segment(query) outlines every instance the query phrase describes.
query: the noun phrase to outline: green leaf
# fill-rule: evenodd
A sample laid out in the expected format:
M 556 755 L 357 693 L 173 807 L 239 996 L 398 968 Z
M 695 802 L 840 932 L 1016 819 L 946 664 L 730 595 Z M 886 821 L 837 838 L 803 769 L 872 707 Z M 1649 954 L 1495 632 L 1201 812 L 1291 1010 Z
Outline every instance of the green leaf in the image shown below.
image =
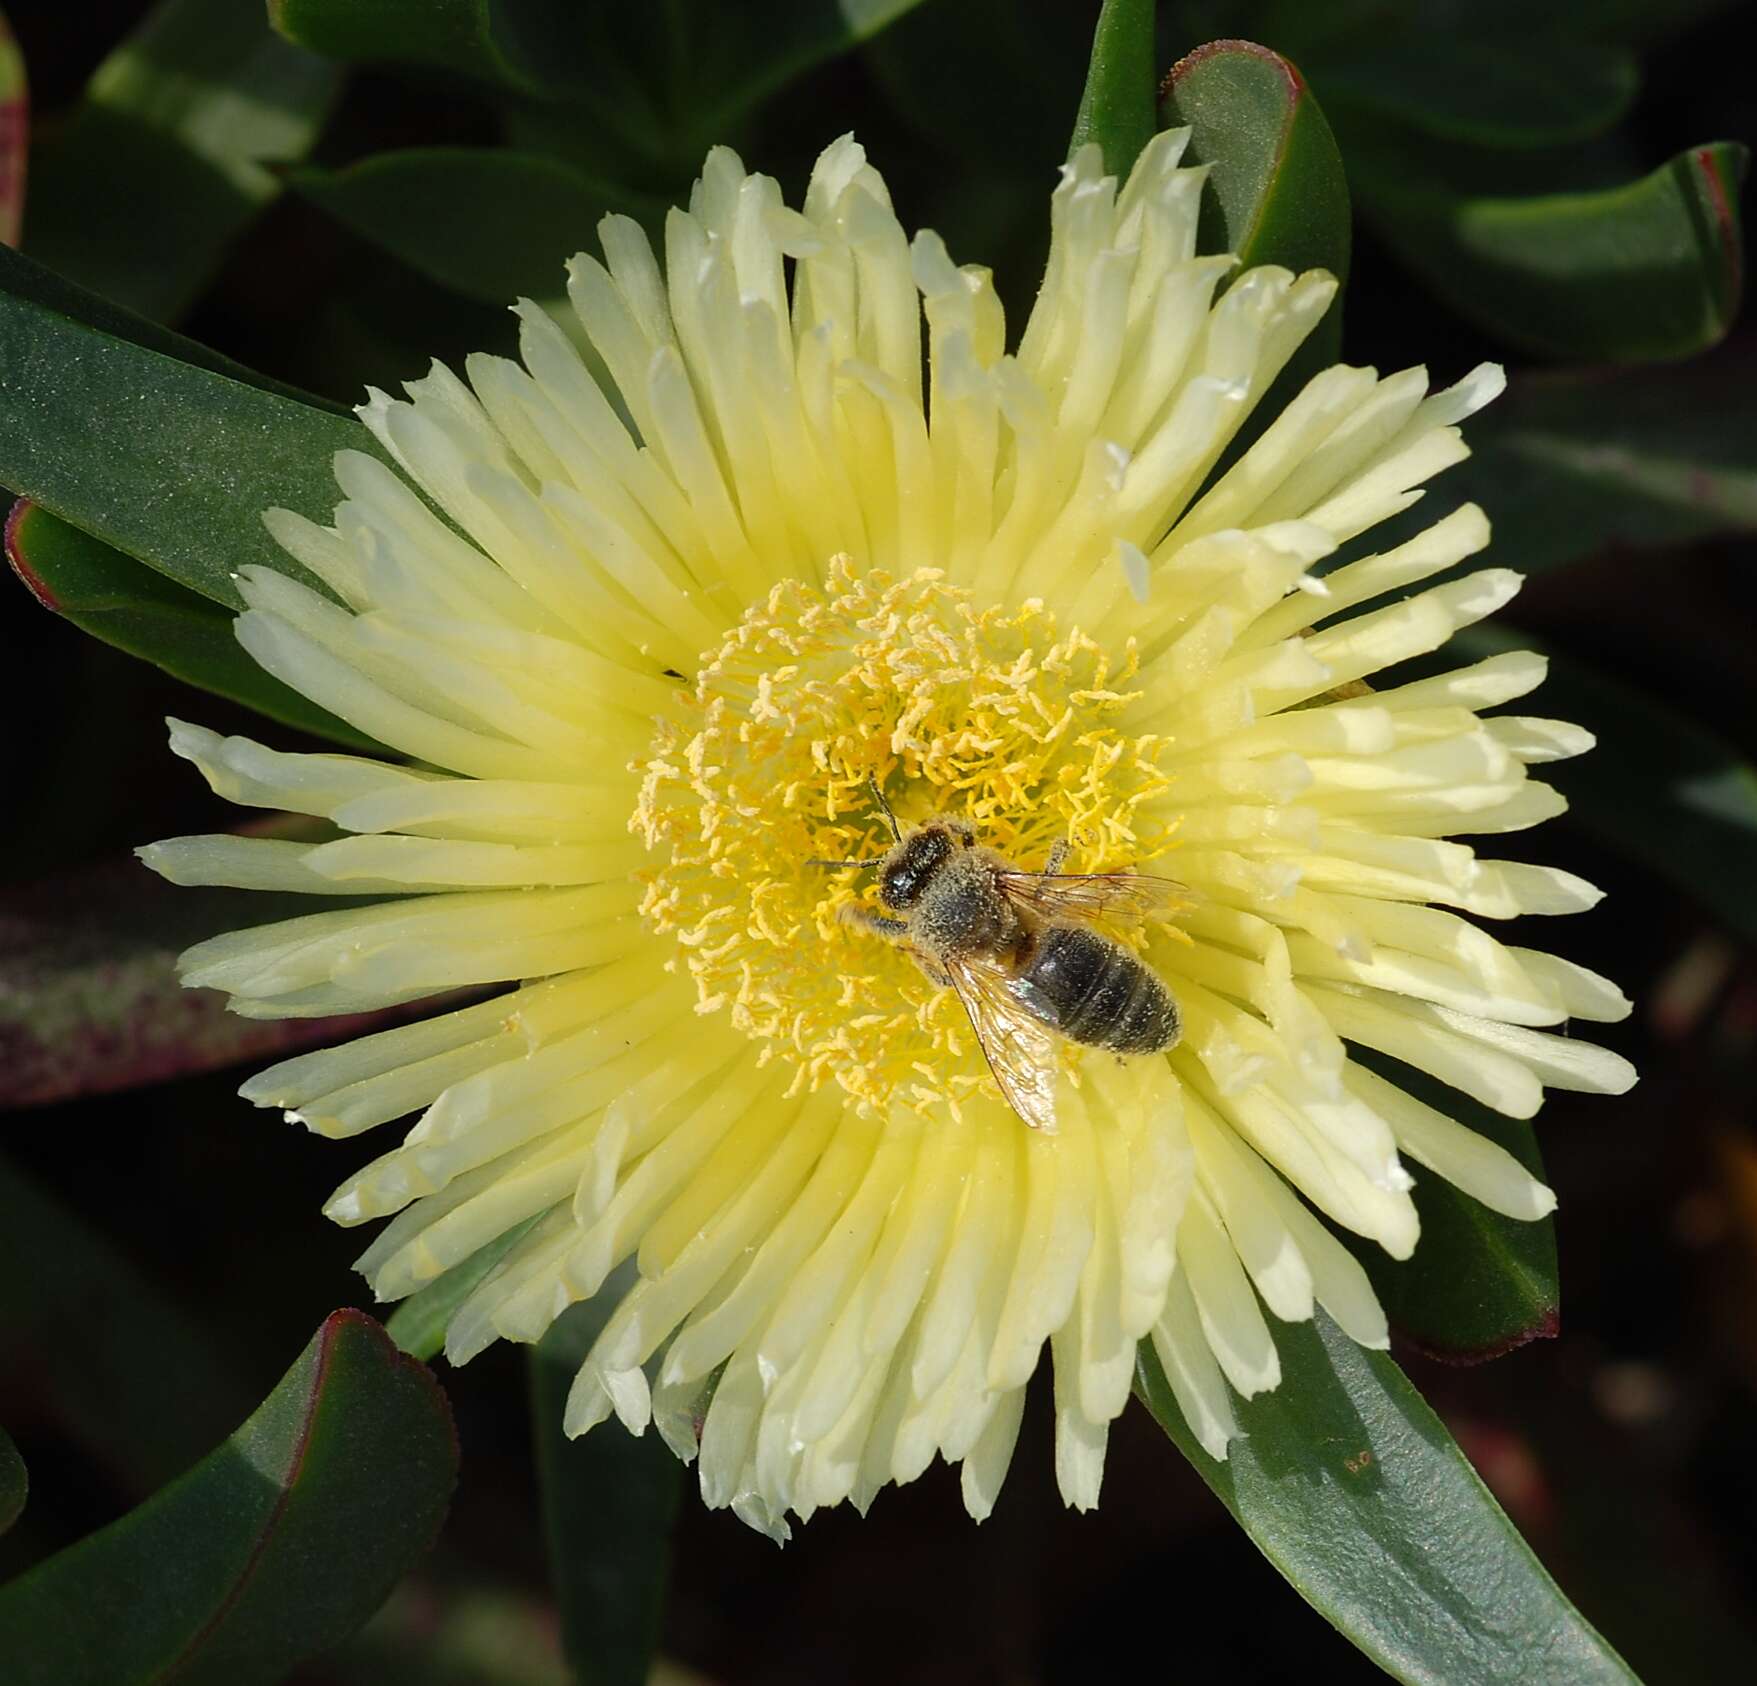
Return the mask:
M 196 1314 L 157 1289 L 145 1271 L 81 1218 L 0 1157 L 0 1345 L 12 1374 L 29 1374 L 37 1403 L 92 1462 L 132 1493 L 149 1493 L 188 1468 L 251 1407 L 253 1398 Z M 10 950 L 0 937 L 0 955 Z
M 1655 697 L 1626 686 L 1579 660 L 1551 650 L 1549 675 L 1537 698 L 1546 713 L 1579 723 L 1595 733 L 1598 745 L 1591 753 L 1543 771 L 1569 801 L 1569 821 L 1670 882 L 1741 935 L 1757 938 L 1757 885 L 1750 868 L 1757 842 L 1757 767 L 1729 741 Z M 1450 647 L 1469 660 L 1511 648 L 1544 650 L 1543 642 L 1520 630 L 1483 624 L 1460 633 Z
M 79 107 L 44 140 L 32 161 L 33 179 L 26 243 L 32 255 L 69 277 L 148 317 L 170 321 L 188 310 L 240 234 L 280 190 L 270 166 L 303 158 L 326 120 L 338 86 L 337 68 L 273 35 L 260 9 L 233 0 L 162 0 L 142 25 L 100 64 Z
M 401 1350 L 424 1362 L 442 1351 L 447 1327 L 455 1311 L 499 1262 L 540 1219 L 541 1214 L 516 1225 L 399 1303 L 386 1323 L 386 1330 Z
M 358 748 L 378 751 L 382 747 L 262 670 L 236 642 L 232 613 L 58 519 L 26 498 L 16 501 L 4 527 L 5 552 L 13 571 L 40 604 L 107 643 L 149 661 L 180 680 L 241 703 L 279 722 Z
M 348 414 L 345 407 L 258 373 L 201 344 L 80 287 L 0 243 L 0 298 L 26 301 L 75 322 L 148 350 L 338 416 Z
M 1244 1437 L 1233 1441 L 1224 1464 L 1209 1458 L 1188 1428 L 1149 1343 L 1141 1346 L 1136 1390 L 1158 1421 L 1289 1583 L 1347 1638 L 1396 1679 L 1442 1686 L 1523 1686 L 1537 1677 L 1584 1686 L 1635 1679 L 1620 1658 L 1564 1598 L 1415 1389 L 1387 1356 L 1358 1348 L 1320 1310 L 1314 1322 L 1276 1326 L 1283 1375 L 1277 1389 L 1234 1405 Z
M 1343 293 L 1350 263 L 1351 219 L 1348 184 L 1333 134 L 1298 68 L 1271 50 L 1246 41 L 1218 41 L 1197 49 L 1174 66 L 1163 87 L 1161 126 L 1189 125 L 1191 132 L 1187 161 L 1212 166 L 1198 225 L 1198 249 L 1237 254 L 1241 271 L 1262 264 L 1280 265 L 1297 274 L 1310 269 L 1328 270 L 1340 283 L 1335 301 L 1255 408 L 1214 471 L 1223 474 L 1314 374 L 1340 359 Z
M 1413 1257 L 1399 1262 L 1359 1236 L 1337 1231 L 1362 1264 L 1395 1330 L 1425 1354 L 1445 1361 L 1471 1363 L 1498 1357 L 1533 1340 L 1556 1336 L 1560 1323 L 1560 1295 L 1554 1218 L 1523 1222 L 1491 1210 L 1438 1175 L 1416 1165 L 1413 1198 L 1422 1227 Z M 1507 1150 L 1541 1181 L 1545 1175 L 1537 1134 L 1529 1122 L 1505 1117 L 1417 1071 L 1354 1047 L 1350 1056 L 1445 1115 Z
M 0 1534 L 4 1534 L 11 1527 L 23 1510 L 28 1492 L 28 1477 L 24 1463 L 9 1435 L 0 1427 Z
M 338 1644 L 375 1610 L 401 1575 L 425 1554 L 439 1529 L 456 1479 L 457 1448 L 446 1401 L 429 1371 L 395 1350 L 381 1328 L 361 1312 L 332 1313 L 275 1391 L 234 1435 L 194 1469 L 133 1512 L 0 1589 L 0 1653 L 9 1658 L 8 1686 L 113 1686 L 128 1680 L 242 1686 L 278 1681 L 298 1664 Z
M 684 0 L 649 6 L 581 6 L 574 0 L 270 0 L 270 21 L 289 38 L 335 59 L 425 64 L 528 100 L 569 104 L 577 111 L 582 138 L 601 145 L 604 131 L 645 158 L 695 167 L 706 144 L 723 139 L 753 107 L 817 65 L 866 41 L 918 4 L 920 0 L 772 0 L 760 7 L 723 5 L 717 0 Z
M 1197 49 L 1174 66 L 1164 86 L 1161 125 L 1191 127 L 1188 162 L 1210 164 L 1211 172 L 1199 222 L 1198 245 L 1202 251 L 1236 253 L 1242 270 L 1261 264 L 1279 264 L 1295 272 L 1325 268 L 1346 282 L 1350 251 L 1350 220 L 1347 184 L 1334 137 L 1305 80 L 1294 65 L 1269 49 L 1243 41 L 1219 41 Z
M 396 1021 L 403 1013 L 377 1013 L 313 1019 L 253 1020 L 230 1013 L 218 993 L 182 989 L 174 965 L 180 950 L 215 933 L 352 903 L 345 899 L 239 889 L 175 887 L 129 858 L 0 891 L 0 1108 L 26 1106 L 103 1093 L 278 1055 Z
M 545 72 L 542 47 L 559 44 L 536 29 L 560 11 L 555 5 L 483 0 L 268 0 L 269 23 L 287 40 L 337 60 L 423 65 L 537 95 L 554 91 L 553 76 Z
M 300 170 L 290 174 L 287 185 L 362 238 L 384 249 L 426 276 L 473 299 L 506 306 L 519 296 L 551 300 L 565 295 L 565 261 L 592 242 L 599 220 L 617 210 L 654 225 L 662 214 L 659 203 L 604 184 L 555 159 L 519 150 L 434 147 L 382 153 L 341 171 Z
M 1104 0 L 1095 32 L 1087 77 L 1069 147 L 1070 156 L 1088 141 L 1100 145 L 1106 171 L 1123 181 L 1155 129 L 1154 0 Z
M 562 1433 L 566 1399 L 579 1365 L 622 1296 L 632 1273 L 624 1268 L 593 1299 L 564 1311 L 531 1355 L 531 1386 L 538 1468 L 552 1577 L 561 1609 L 564 1649 L 578 1680 L 591 1686 L 644 1686 L 658 1636 L 682 1466 L 654 1430 L 635 1438 L 614 1418 L 571 1441 Z
M 1738 196 L 1749 153 L 1743 145 L 1718 143 L 1691 148 L 1635 183 L 1594 191 L 1505 198 L 1451 185 L 1444 171 L 1402 132 L 1352 147 L 1350 156 L 1364 211 L 1387 243 L 1459 314 L 1517 347 L 1567 359 L 1633 362 L 1683 358 L 1720 342 L 1736 317 L 1742 293 L 1742 254 Z
M 1313 52 L 1306 61 L 1311 77 L 1331 106 L 1356 105 L 1437 136 L 1498 149 L 1549 146 L 1587 138 L 1612 126 L 1624 115 L 1638 90 L 1640 72 L 1626 48 L 1555 33 L 1533 35 L 1528 22 L 1510 31 L 1381 26 L 1347 39 L 1345 51 Z
M 643 161 L 647 167 L 678 149 L 699 153 L 685 131 L 690 109 L 672 104 L 665 84 L 688 60 L 682 28 L 687 16 L 676 6 L 581 6 L 574 0 L 269 0 L 269 21 L 291 40 L 342 61 L 419 66 L 462 78 L 503 99 L 509 116 L 522 122 L 531 111 L 552 107 L 559 119 L 539 125 L 560 151 L 582 150 L 595 158 Z
M 232 572 L 252 561 L 311 580 L 270 538 L 259 517 L 274 504 L 326 520 L 338 501 L 330 464 L 339 449 L 377 450 L 366 430 L 351 418 L 261 388 L 96 327 L 66 307 L 68 289 L 15 253 L 0 251 L 0 479 L 81 530 L 220 604 L 243 607 Z

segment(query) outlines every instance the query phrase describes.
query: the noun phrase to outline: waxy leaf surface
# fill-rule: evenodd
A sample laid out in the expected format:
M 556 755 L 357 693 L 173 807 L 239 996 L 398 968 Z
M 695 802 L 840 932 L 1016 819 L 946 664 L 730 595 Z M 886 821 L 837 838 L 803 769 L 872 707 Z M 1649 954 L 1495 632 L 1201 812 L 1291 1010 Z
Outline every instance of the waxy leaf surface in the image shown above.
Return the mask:
M 400 1576 L 424 1555 L 439 1530 L 456 1479 L 457 1448 L 446 1401 L 429 1371 L 396 1350 L 379 1326 L 362 1313 L 342 1310 L 329 1318 L 274 1392 L 223 1446 L 135 1511 L 0 1588 L 0 1655 L 7 1657 L 9 1686 L 117 1686 L 121 1682 L 264 1686 L 339 1643 L 377 1608 Z
M 1524 1221 L 1495 1212 L 1432 1171 L 1412 1163 L 1413 1197 L 1421 1224 L 1419 1244 L 1410 1260 L 1392 1260 L 1380 1247 L 1348 1233 L 1339 1236 L 1365 1267 L 1395 1332 L 1431 1357 L 1464 1364 L 1498 1357 L 1534 1339 L 1554 1337 L 1560 1326 L 1560 1293 L 1554 1220 Z M 1529 1122 L 1507 1118 L 1415 1070 L 1355 1048 L 1350 1055 L 1437 1110 L 1507 1150 L 1539 1180 L 1545 1179 L 1538 1132 Z
M 221 605 L 243 607 L 233 575 L 242 564 L 257 563 L 312 581 L 269 536 L 260 513 L 274 504 L 326 521 L 338 500 L 331 463 L 339 449 L 377 450 L 366 430 L 353 418 L 221 372 L 209 360 L 183 361 L 175 337 L 150 331 L 124 338 L 130 320 L 13 252 L 0 249 L 0 481 L 79 529 Z
M 1294 65 L 1269 49 L 1244 41 L 1218 41 L 1196 49 L 1173 67 L 1162 88 L 1161 126 L 1191 128 L 1185 162 L 1212 165 L 1198 224 L 1198 249 L 1205 253 L 1234 253 L 1240 261 L 1235 275 L 1258 265 L 1278 265 L 1296 274 L 1312 269 L 1326 270 L 1345 284 L 1350 261 L 1351 219 L 1348 186 L 1334 136 L 1310 89 Z M 1215 469 L 1217 475 L 1231 465 L 1313 375 L 1339 360 L 1343 301 L 1340 287 L 1331 307 L 1257 404 Z
M 1155 130 L 1154 0 L 1105 0 L 1096 29 L 1086 82 L 1069 147 L 1070 155 L 1089 142 L 1100 145 L 1106 171 L 1122 182 Z
M 1232 1441 L 1224 1464 L 1207 1456 L 1188 1428 L 1149 1344 L 1142 1345 L 1136 1392 L 1275 1567 L 1334 1626 L 1395 1679 L 1429 1686 L 1525 1686 L 1538 1679 L 1593 1686 L 1634 1681 L 1625 1664 L 1562 1594 L 1484 1486 L 1444 1427 L 1388 1355 L 1360 1350 L 1319 1310 L 1313 1323 L 1275 1325 L 1283 1372 L 1278 1388 L 1234 1405 L 1244 1437 Z
M 378 748 L 367 737 L 264 671 L 244 650 L 233 633 L 234 617 L 227 609 L 126 556 L 25 499 L 18 500 L 4 526 L 5 551 L 12 570 L 40 604 L 106 643 L 146 660 L 187 683 L 241 703 L 277 721 L 362 750 Z
M 1744 281 L 1739 199 L 1748 153 L 1741 144 L 1715 143 L 1691 148 L 1639 180 L 1608 189 L 1516 197 L 1455 187 L 1404 140 L 1389 135 L 1376 144 L 1351 148 L 1350 159 L 1366 215 L 1399 256 L 1460 314 L 1515 347 L 1572 360 L 1633 362 L 1682 359 L 1719 342 L 1737 316 Z

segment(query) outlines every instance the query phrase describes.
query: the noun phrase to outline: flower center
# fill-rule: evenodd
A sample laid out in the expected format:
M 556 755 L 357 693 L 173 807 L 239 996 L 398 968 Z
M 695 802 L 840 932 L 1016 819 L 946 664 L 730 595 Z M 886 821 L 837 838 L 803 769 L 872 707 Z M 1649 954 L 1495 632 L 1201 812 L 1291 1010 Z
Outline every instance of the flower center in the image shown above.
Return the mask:
M 871 784 L 882 787 L 904 829 L 938 815 L 961 815 L 985 844 L 1032 870 L 1065 838 L 1068 871 L 1099 872 L 1137 865 L 1166 849 L 1172 825 L 1153 805 L 1169 784 L 1159 764 L 1168 740 L 1118 730 L 1136 663 L 1132 641 L 1115 657 L 1074 628 L 1063 632 L 1040 602 L 985 610 L 931 569 L 898 579 L 836 557 L 825 589 L 789 580 L 744 615 L 658 728 L 631 826 L 657 855 L 642 910 L 655 929 L 675 938 L 704 1013 L 728 1009 L 736 1026 L 797 1067 L 796 1087 L 835 1081 L 861 1104 L 903 1103 L 921 1112 L 992 1087 L 961 1005 L 894 944 L 841 918 L 851 901 L 878 909 L 876 873 L 814 866 L 813 861 L 880 858 L 892 842 Z

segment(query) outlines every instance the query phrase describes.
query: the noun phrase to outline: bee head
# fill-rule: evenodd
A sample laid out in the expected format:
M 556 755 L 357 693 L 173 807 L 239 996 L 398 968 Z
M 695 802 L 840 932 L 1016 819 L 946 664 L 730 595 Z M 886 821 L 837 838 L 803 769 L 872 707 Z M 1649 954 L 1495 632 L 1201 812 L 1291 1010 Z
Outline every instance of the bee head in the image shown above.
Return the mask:
M 961 843 L 968 846 L 968 839 L 959 837 L 947 824 L 933 823 L 917 829 L 895 846 L 885 857 L 880 870 L 880 900 L 893 911 L 906 911 L 918 902 L 933 874 Z

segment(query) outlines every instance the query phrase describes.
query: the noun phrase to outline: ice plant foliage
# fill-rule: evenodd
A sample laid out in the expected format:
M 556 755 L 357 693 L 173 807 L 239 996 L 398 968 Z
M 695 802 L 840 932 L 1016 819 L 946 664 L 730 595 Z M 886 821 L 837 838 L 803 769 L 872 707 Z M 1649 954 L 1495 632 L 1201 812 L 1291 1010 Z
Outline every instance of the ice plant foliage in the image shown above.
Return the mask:
M 1466 453 L 1457 425 L 1501 388 L 1493 367 L 1431 394 L 1424 370 L 1327 369 L 1216 479 L 1220 455 L 1334 294 L 1329 275 L 1236 266 L 1193 250 L 1203 170 L 1179 168 L 1182 133 L 1155 139 L 1120 190 L 1087 146 L 1061 174 L 1045 283 L 1014 350 L 989 276 L 899 225 L 883 181 L 850 138 L 824 151 L 800 209 L 722 150 L 666 229 L 664 265 L 622 217 L 569 270 L 569 301 L 602 369 L 541 308 L 520 303 L 522 366 L 486 355 L 369 399 L 361 417 L 401 473 L 366 452 L 340 454 L 334 526 L 271 510 L 270 530 L 324 588 L 250 568 L 237 635 L 264 667 L 406 758 L 286 753 L 174 722 L 172 744 L 226 798 L 330 821 L 332 841 L 178 838 L 142 851 L 169 878 L 373 898 L 199 944 L 182 965 L 246 1015 L 331 1014 L 490 985 L 487 999 L 269 1069 L 243 1093 L 332 1138 L 415 1117 L 400 1143 L 346 1180 L 327 1209 L 342 1224 L 389 1218 L 359 1262 L 381 1298 L 403 1297 L 523 1220 L 537 1221 L 454 1316 L 447 1349 L 460 1362 L 500 1337 L 529 1341 L 632 1256 L 639 1272 L 576 1378 L 567 1425 L 578 1433 L 614 1413 L 698 1461 L 703 1496 L 765 1530 L 954 1460 L 971 1513 L 988 1514 L 1014 1450 L 1026 1382 L 1051 1347 L 1061 1491 L 1082 1508 L 1097 1501 L 1107 1427 L 1128 1399 L 1136 1342 L 1151 1339 L 1194 1431 L 1217 1458 L 1237 1429 L 1231 1400 L 1278 1384 L 1274 1323 L 1325 1309 L 1360 1343 L 1383 1346 L 1387 1326 L 1362 1270 L 1315 1214 L 1405 1257 L 1418 1242 L 1412 1176 L 1442 1176 L 1500 1213 L 1537 1219 L 1554 1198 L 1507 1154 L 1350 1057 L 1368 1048 L 1523 1119 L 1551 1087 L 1620 1092 L 1630 1068 L 1556 1027 L 1628 1011 L 1604 978 L 1490 934 L 1501 920 L 1588 908 L 1597 892 L 1565 871 L 1480 856 L 1467 841 L 1528 828 L 1563 806 L 1529 768 L 1590 746 L 1575 726 L 1500 712 L 1544 677 L 1529 653 L 1380 681 L 1509 600 L 1518 578 L 1494 567 L 1427 584 L 1488 544 L 1488 521 L 1469 506 L 1398 547 L 1321 567 Z M 1066 1052 L 1054 1133 L 1028 1130 L 1000 1101 L 956 999 L 840 911 L 876 895 L 871 873 L 811 865 L 884 848 L 873 778 L 907 821 L 954 812 L 1027 867 L 1066 839 L 1073 872 L 1139 866 L 1189 886 L 1188 909 L 1131 937 L 1182 1005 L 1182 1042 L 1149 1059 Z

